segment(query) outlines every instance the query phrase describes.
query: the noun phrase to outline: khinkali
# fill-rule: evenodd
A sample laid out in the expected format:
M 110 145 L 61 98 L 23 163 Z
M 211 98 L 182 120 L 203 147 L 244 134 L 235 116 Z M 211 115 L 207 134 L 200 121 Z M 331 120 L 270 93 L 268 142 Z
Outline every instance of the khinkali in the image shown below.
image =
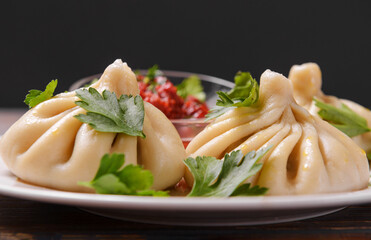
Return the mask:
M 294 97 L 299 104 L 307 109 L 310 113 L 314 115 L 318 115 L 318 109 L 315 105 L 313 98 L 316 98 L 323 102 L 334 106 L 339 108 L 343 103 L 356 113 L 366 119 L 368 127 L 371 128 L 371 111 L 368 109 L 352 101 L 338 98 L 334 96 L 325 95 L 321 90 L 322 80 L 322 76 L 320 68 L 316 63 L 304 63 L 306 64 L 292 66 L 289 75 L 289 80 L 291 81 L 293 88 Z M 367 132 L 360 135 L 351 138 L 363 149 L 369 154 L 371 151 L 371 132 Z
M 25 181 L 42 186 L 69 191 L 90 191 L 90 189 L 77 185 L 79 181 L 91 181 L 98 170 L 101 158 L 105 153 L 125 153 L 125 164 L 139 164 L 151 171 L 154 177 L 153 190 L 161 190 L 176 184 L 184 174 L 184 166 L 182 161 L 185 157 L 185 151 L 181 140 L 175 128 L 162 112 L 149 103 L 144 102 L 145 114 L 143 128 L 146 138 L 131 136 L 124 134 L 98 132 L 74 117 L 75 115 L 87 112 L 75 104 L 78 99 L 75 92 L 66 92 L 58 95 L 37 105 L 31 109 L 14 124 L 2 137 L 0 141 L 0 155 L 7 165 L 12 173 Z M 101 92 L 106 89 L 114 93 L 118 96 L 125 94 L 137 95 L 139 92 L 135 75 L 127 65 L 120 60 L 116 60 L 113 64 L 107 67 L 99 81 L 90 86 Z
M 235 108 L 216 119 L 191 141 L 186 150 L 187 154 L 192 157 L 199 156 L 213 156 L 220 159 L 227 153 L 236 150 L 240 150 L 245 154 L 251 151 L 271 146 L 270 150 L 260 161 L 263 165 L 261 171 L 247 181 L 255 185 L 269 188 L 268 195 L 308 194 L 340 192 L 362 189 L 367 187 L 369 178 L 368 163 L 365 152 L 343 133 L 318 117 L 312 115 L 305 109 L 297 104 L 294 99 L 292 87 L 288 79 L 280 74 L 267 70 L 262 75 L 260 81 L 259 101 L 257 107 L 245 107 Z M 188 171 L 186 177 L 187 182 L 193 184 L 193 179 Z

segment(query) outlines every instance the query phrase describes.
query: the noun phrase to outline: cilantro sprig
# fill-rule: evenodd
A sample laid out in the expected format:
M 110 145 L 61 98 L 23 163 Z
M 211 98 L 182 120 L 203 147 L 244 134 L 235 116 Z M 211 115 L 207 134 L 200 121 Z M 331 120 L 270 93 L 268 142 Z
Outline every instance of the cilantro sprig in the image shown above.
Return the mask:
M 240 107 L 247 107 L 252 106 L 258 101 L 259 95 L 259 86 L 257 82 L 251 75 L 249 72 L 238 72 L 234 79 L 235 83 L 235 87 L 228 92 L 220 92 L 222 91 L 217 92 L 219 99 L 217 100 L 216 107 L 210 110 L 210 111 L 206 116 L 206 121 L 219 117 L 233 108 Z
M 79 185 L 94 189 L 96 193 L 103 194 L 135 195 L 140 196 L 168 196 L 168 193 L 164 191 L 159 191 L 151 190 L 150 188 L 153 184 L 153 175 L 149 170 L 145 170 L 140 166 L 128 165 L 123 168 L 125 158 L 124 154 L 113 153 L 112 155 L 106 154 L 102 157 L 99 168 L 93 180 L 89 182 L 78 182 Z
M 352 137 L 371 131 L 367 124 L 367 120 L 353 111 L 346 104 L 342 104 L 340 108 L 337 108 L 331 105 L 322 102 L 314 98 L 315 104 L 320 110 L 318 112 L 319 116 L 324 120 L 327 121 L 350 137 Z
M 96 130 L 102 132 L 107 132 L 124 133 L 133 136 L 139 136 L 144 138 L 145 134 L 143 133 L 144 111 L 144 106 L 142 98 L 139 95 L 135 96 L 122 95 L 118 100 L 115 93 L 104 90 L 102 96 L 95 88 L 90 88 L 88 89 L 80 89 L 76 90 L 76 95 L 82 100 L 74 102 L 79 106 L 87 110 L 87 114 L 81 114 L 74 116 L 78 119 L 83 122 L 88 124 Z
M 251 187 L 250 183 L 242 184 L 245 180 L 259 172 L 262 167 L 262 163 L 257 163 L 269 150 L 271 147 L 260 149 L 258 152 L 252 151 L 244 156 L 240 150 L 231 152 L 230 154 L 226 154 L 223 160 L 219 160 L 213 157 L 196 157 L 196 159 L 190 157 L 184 160 L 184 162 L 194 176 L 194 184 L 192 189 L 188 196 L 191 197 L 218 197 L 241 196 L 257 196 L 264 195 L 268 190 L 268 188 L 256 186 Z M 125 159 L 125 154 L 112 153 L 104 155 L 101 160 L 100 165 L 94 178 L 88 182 L 78 182 L 79 185 L 94 189 L 96 193 L 101 194 L 133 195 L 140 196 L 168 196 L 168 191 L 157 191 L 150 189 L 153 184 L 153 175 L 149 170 L 145 170 L 140 166 L 136 166 L 131 164 L 124 167 Z
M 29 107 L 30 108 L 34 107 L 40 103 L 49 99 L 53 97 L 53 95 L 58 83 L 58 82 L 57 78 L 56 80 L 52 80 L 52 81 L 48 83 L 44 91 L 34 89 L 30 90 L 26 97 L 24 101 Z
M 177 90 L 177 94 L 184 99 L 188 98 L 186 97 L 188 96 L 192 96 L 198 99 L 199 101 L 204 102 L 206 98 L 206 95 L 203 89 L 200 78 L 195 75 L 193 75 L 183 80 L 180 84 L 176 86 Z
M 194 158 L 188 157 L 184 162 L 194 177 L 194 184 L 192 189 L 188 196 L 193 197 L 198 196 L 211 197 L 248 196 L 264 195 L 269 190 L 266 188 L 257 186 L 251 187 L 250 183 L 242 184 L 245 180 L 259 172 L 262 167 L 262 163 L 256 163 L 269 151 L 270 147 L 267 148 L 263 148 L 256 152 L 252 151 L 244 156 L 240 150 L 231 152 L 230 154 L 226 154 L 223 160 L 219 160 L 214 157 L 198 157 Z

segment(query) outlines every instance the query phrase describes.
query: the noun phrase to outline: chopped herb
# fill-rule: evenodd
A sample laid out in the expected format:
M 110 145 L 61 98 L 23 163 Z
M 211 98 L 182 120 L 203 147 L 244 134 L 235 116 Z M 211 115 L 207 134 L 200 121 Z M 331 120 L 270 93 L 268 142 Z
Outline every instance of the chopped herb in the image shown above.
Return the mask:
M 155 78 L 158 76 L 159 76 L 163 75 L 159 68 L 157 64 L 156 64 L 147 70 L 147 75 L 144 77 L 143 82 L 151 85 L 155 86 L 158 84 L 155 82 Z
M 183 80 L 180 84 L 176 86 L 177 88 L 177 94 L 184 99 L 188 98 L 186 97 L 188 96 L 192 96 L 198 99 L 199 101 L 204 102 L 206 98 L 206 95 L 203 89 L 200 78 L 197 76 L 193 75 Z

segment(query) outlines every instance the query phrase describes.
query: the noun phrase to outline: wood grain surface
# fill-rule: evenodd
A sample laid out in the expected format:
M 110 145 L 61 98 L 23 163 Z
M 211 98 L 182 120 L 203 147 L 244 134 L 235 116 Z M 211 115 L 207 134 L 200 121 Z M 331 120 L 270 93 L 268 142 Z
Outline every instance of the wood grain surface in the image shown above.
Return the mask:
M 306 220 L 287 223 L 253 226 L 223 227 L 188 227 L 146 224 L 117 220 L 94 215 L 74 207 L 42 203 L 0 196 L 0 239 L 371 239 L 371 205 L 357 206 L 351 206 L 339 212 L 325 216 Z

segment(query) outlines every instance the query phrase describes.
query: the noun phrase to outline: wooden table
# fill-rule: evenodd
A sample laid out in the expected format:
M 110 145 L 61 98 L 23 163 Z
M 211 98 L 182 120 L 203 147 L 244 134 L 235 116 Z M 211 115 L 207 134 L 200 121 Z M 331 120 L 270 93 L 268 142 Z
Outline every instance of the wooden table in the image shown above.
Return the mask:
M 352 206 L 338 212 L 328 215 L 311 219 L 287 223 L 253 226 L 225 227 L 188 227 L 146 224 L 116 220 L 98 216 L 88 213 L 75 207 L 42 203 L 31 201 L 0 196 L 0 239 L 283 239 L 287 240 L 294 239 L 371 239 L 371 204 L 360 206 Z M 0 134 L 25 111 L 24 110 L 2 109 L 0 113 Z

